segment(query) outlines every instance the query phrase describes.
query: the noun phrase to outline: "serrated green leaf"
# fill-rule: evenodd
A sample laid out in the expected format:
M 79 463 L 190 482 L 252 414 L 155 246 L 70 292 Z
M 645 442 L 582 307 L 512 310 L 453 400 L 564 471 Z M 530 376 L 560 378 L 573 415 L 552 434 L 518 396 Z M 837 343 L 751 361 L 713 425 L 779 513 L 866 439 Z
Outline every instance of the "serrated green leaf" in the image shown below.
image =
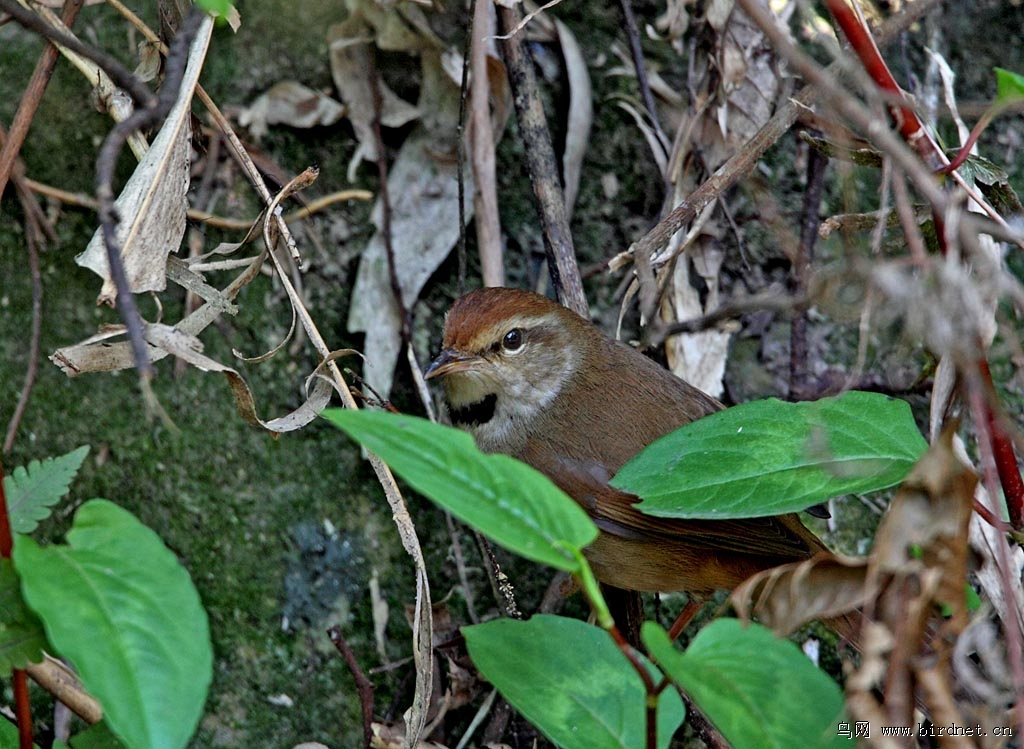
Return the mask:
M 996 66 L 994 69 L 997 81 L 997 86 L 996 103 L 1004 106 L 1020 100 L 1024 98 L 1024 76 Z
M 50 515 L 52 506 L 67 494 L 71 483 L 89 451 L 89 446 L 82 446 L 63 456 L 31 461 L 27 467 L 18 467 L 9 475 L 4 477 L 4 487 L 13 532 L 25 534 L 34 531 L 39 522 Z
M 843 696 L 838 686 L 806 657 L 793 642 L 776 637 L 772 632 L 756 624 L 745 626 L 736 619 L 719 619 L 703 628 L 684 653 L 673 646 L 663 628 L 650 621 L 642 626 L 641 637 L 650 654 L 673 682 L 683 689 L 699 709 L 719 730 L 734 749 L 789 749 L 794 746 L 812 749 L 838 749 L 849 745 L 838 733 L 838 724 L 845 716 Z
M 687 425 L 654 442 L 624 466 L 610 484 L 641 497 L 640 510 L 651 515 L 676 518 L 713 519 L 758 517 L 798 511 L 841 494 L 873 492 L 899 483 L 928 446 L 916 427 L 907 403 L 878 394 L 854 391 L 813 402 L 787 403 L 774 399 L 752 402 L 721 411 Z
M 537 615 L 526 621 L 502 619 L 462 628 L 471 658 L 480 671 L 516 709 L 562 749 L 635 749 L 646 745 L 645 692 L 642 680 L 606 631 L 577 620 L 548 615 Z M 659 697 L 657 713 L 657 747 L 666 747 L 686 714 L 677 692 L 667 690 Z M 655 669 L 644 659 L 654 674 Z
M 78 511 L 65 545 L 42 547 L 26 536 L 16 537 L 13 557 L 26 603 L 41 617 L 50 643 L 74 665 L 86 689 L 102 703 L 107 724 L 133 749 L 180 749 L 186 745 L 199 720 L 212 676 L 212 651 L 206 614 L 187 572 L 157 535 L 125 510 L 105 500 L 89 500 Z
M 12 563 L 9 559 L 0 559 L 0 673 L 9 673 L 12 668 L 23 668 L 30 663 L 37 663 L 43 660 L 42 652 L 47 643 L 42 624 L 32 611 L 26 606 L 21 594 L 20 584 Z
M 378 411 L 330 409 L 323 413 L 325 418 L 382 459 L 417 491 L 506 548 L 529 559 L 571 572 L 578 572 L 580 561 L 569 548 L 581 549 L 597 537 L 597 528 L 582 509 L 543 475 L 527 465 L 503 455 L 488 455 L 479 451 L 468 433 L 415 417 Z
M 976 155 L 968 155 L 957 171 L 970 184 L 978 187 L 985 198 L 1001 215 L 1024 213 L 1024 207 L 1013 188 L 1006 171 L 992 161 Z M 957 156 L 957 152 L 953 151 L 946 154 L 951 160 Z
M 969 155 L 957 170 L 968 182 L 989 186 L 1008 185 L 1009 179 L 1006 170 L 992 161 L 976 155 Z

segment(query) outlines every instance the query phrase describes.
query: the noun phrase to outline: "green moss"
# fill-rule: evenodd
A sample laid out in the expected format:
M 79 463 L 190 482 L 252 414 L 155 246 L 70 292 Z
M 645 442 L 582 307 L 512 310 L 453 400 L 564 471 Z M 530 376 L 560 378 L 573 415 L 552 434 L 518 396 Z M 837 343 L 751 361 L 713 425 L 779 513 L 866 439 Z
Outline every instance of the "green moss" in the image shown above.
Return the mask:
M 154 391 L 180 432 L 145 418 L 132 372 L 67 378 L 45 358 L 13 451 L 3 458 L 9 468 L 88 443 L 94 448 L 69 499 L 39 533 L 55 540 L 67 529 L 74 506 L 92 496 L 106 497 L 131 510 L 159 533 L 191 573 L 210 615 L 217 660 L 215 680 L 205 718 L 192 746 L 278 747 L 312 738 L 336 745 L 355 745 L 360 729 L 359 707 L 347 668 L 330 649 L 323 629 L 338 622 L 367 669 L 377 664 L 367 582 L 375 569 L 393 611 L 411 596 L 401 570 L 393 583 L 392 563 L 407 564 L 377 484 L 363 468 L 357 452 L 338 432 L 319 423 L 276 439 L 240 420 L 223 376 L 190 370 L 175 379 L 172 360 L 158 362 Z M 64 245 L 43 253 L 44 317 L 42 348 L 45 354 L 92 334 L 101 322 L 117 322 L 116 312 L 94 306 L 99 280 L 70 261 L 76 249 L 85 245 L 92 228 L 87 216 L 73 216 L 64 226 Z M 12 228 L 0 233 L 0 271 L 7 280 L 0 294 L 0 368 L 0 424 L 10 419 L 27 364 L 30 291 L 18 218 L 4 205 L 0 225 Z M 231 345 L 259 354 L 276 340 L 269 330 L 283 335 L 289 315 L 265 279 L 244 295 L 241 316 L 203 334 L 209 355 L 231 362 Z M 263 416 L 278 415 L 298 404 L 302 379 L 312 366 L 308 355 L 289 356 L 286 351 L 265 365 L 245 368 Z M 287 584 L 288 571 L 302 565 L 294 534 L 301 527 L 324 528 L 329 522 L 339 543 L 346 541 L 361 548 L 361 562 Z M 282 623 L 293 598 L 312 588 L 337 592 L 317 612 Z M 408 654 L 409 633 L 399 619 L 389 634 L 394 658 Z M 270 705 L 267 698 L 285 693 L 295 702 L 293 708 Z M 386 700 L 390 682 L 386 676 L 378 680 L 382 700 Z M 327 313 L 328 324 L 338 321 L 340 309 Z M 165 305 L 174 304 L 174 294 L 167 294 Z

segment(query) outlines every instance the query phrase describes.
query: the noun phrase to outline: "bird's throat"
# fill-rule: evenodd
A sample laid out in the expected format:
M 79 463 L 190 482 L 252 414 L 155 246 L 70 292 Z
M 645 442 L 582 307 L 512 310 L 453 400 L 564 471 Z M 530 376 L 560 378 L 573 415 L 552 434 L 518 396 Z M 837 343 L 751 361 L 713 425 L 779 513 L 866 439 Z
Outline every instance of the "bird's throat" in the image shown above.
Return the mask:
M 491 393 L 480 400 L 458 407 L 449 405 L 449 413 L 451 421 L 455 426 L 466 428 L 483 425 L 489 422 L 495 415 L 497 400 L 497 394 Z

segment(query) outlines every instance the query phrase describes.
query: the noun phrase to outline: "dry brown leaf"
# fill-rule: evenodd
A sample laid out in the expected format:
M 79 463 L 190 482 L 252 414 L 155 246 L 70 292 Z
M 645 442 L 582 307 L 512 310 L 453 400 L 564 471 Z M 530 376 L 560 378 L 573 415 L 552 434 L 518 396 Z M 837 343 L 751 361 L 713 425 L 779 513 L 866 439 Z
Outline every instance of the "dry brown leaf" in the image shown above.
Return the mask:
M 954 427 L 947 428 L 917 463 L 894 498 L 876 536 L 874 547 L 868 561 L 867 585 L 871 595 L 865 613 L 876 620 L 866 631 L 877 635 L 867 643 L 861 667 L 850 675 L 847 684 L 848 706 L 855 720 L 882 720 L 887 725 L 912 726 L 915 704 L 921 704 L 933 716 L 962 722 L 953 698 L 953 643 L 966 624 L 967 537 L 977 476 L 956 457 L 953 447 Z M 880 702 L 875 693 L 882 686 L 883 698 Z
M 374 722 L 371 727 L 372 733 L 370 744 L 371 749 L 405 749 L 407 745 L 404 727 L 401 723 L 397 724 L 389 724 Z M 414 749 L 449 749 L 444 745 L 430 741 L 419 740 L 414 744 Z
M 695 319 L 719 307 L 718 280 L 724 254 L 716 245 L 702 241 L 675 264 L 668 294 L 663 305 L 667 321 Z M 738 325 L 724 325 L 716 329 L 672 336 L 665 343 L 667 364 L 673 372 L 696 387 L 716 397 L 722 396 L 724 388 L 724 375 L 730 340 Z M 691 272 L 696 272 L 702 279 L 707 292 L 703 301 L 695 283 L 691 283 Z M 698 220 L 698 225 L 703 226 L 705 217 L 714 209 L 712 204 Z M 670 243 L 670 249 L 681 237 L 677 234 Z
M 378 49 L 415 54 L 428 50 L 440 51 L 445 46 L 432 30 L 423 10 L 412 3 L 383 3 L 378 0 L 346 0 L 345 3 L 351 16 L 361 16 L 374 31 L 374 40 Z
M 187 193 L 189 182 L 191 100 L 203 63 L 213 28 L 212 18 L 207 17 L 203 21 L 190 48 L 188 65 L 178 98 L 151 147 L 130 178 L 114 204 L 120 220 L 115 231 L 131 292 L 162 291 L 166 286 L 166 258 L 179 248 L 186 227 Z M 116 287 L 110 276 L 106 250 L 101 230 L 97 229 L 84 252 L 76 257 L 76 263 L 97 273 L 104 280 L 98 302 L 113 305 L 116 299 Z
M 389 171 L 388 186 L 391 199 L 391 243 L 395 253 L 395 270 L 405 306 L 415 303 L 423 286 L 448 255 L 459 236 L 457 160 L 437 150 L 445 144 L 455 145 L 459 92 L 443 71 L 438 52 L 424 52 L 422 61 L 423 83 L 420 101 L 430 103 L 431 128 L 419 127 L 407 138 Z M 402 319 L 392 290 L 384 237 L 379 229 L 363 251 L 349 313 L 348 330 L 366 333 L 364 348 L 367 361 L 364 375 L 369 385 L 386 398 L 390 391 L 393 373 L 401 346 Z M 467 179 L 465 215 L 467 221 L 472 215 L 473 183 Z M 379 200 L 374 208 L 374 223 L 380 227 L 382 206 Z
M 593 118 L 592 88 L 585 59 L 576 38 L 564 23 L 555 18 L 555 26 L 566 69 L 570 95 L 566 134 L 565 150 L 562 159 L 566 216 L 570 220 L 578 193 L 583 161 L 589 141 L 589 136 Z
M 917 575 L 928 569 L 938 570 L 939 580 L 935 602 L 949 606 L 953 613 L 946 625 L 959 632 L 966 625 L 965 591 L 968 567 L 968 529 L 973 510 L 974 491 L 978 481 L 976 474 L 957 459 L 952 447 L 953 431 L 948 428 L 914 467 L 895 496 L 878 530 L 870 558 L 871 580 L 881 581 L 883 577 Z
M 733 591 L 729 600 L 742 620 L 756 619 L 782 636 L 787 636 L 812 620 L 833 619 L 854 611 L 866 603 L 869 594 L 865 587 L 867 560 L 824 553 L 820 553 L 811 559 L 781 566 L 761 572 L 745 581 Z M 840 632 L 846 637 L 851 632 Z
M 231 388 L 238 411 L 248 423 L 261 426 L 271 432 L 280 433 L 297 430 L 313 421 L 329 403 L 333 389 L 332 383 L 314 373 L 308 378 L 306 384 L 307 398 L 301 405 L 289 414 L 267 421 L 259 418 L 254 397 L 243 377 L 234 369 L 204 355 L 202 342 L 198 338 L 185 334 L 173 327 L 160 324 L 148 324 L 146 328 L 146 340 L 158 348 L 186 361 L 202 371 L 219 372 L 224 374 Z
M 154 80 L 160 71 L 162 64 L 162 60 L 159 43 L 155 43 L 148 40 L 143 40 L 138 44 L 139 62 L 134 73 L 141 81 L 148 82 Z
M 271 125 L 282 124 L 296 128 L 306 128 L 331 125 L 345 115 L 346 111 L 343 105 L 326 94 L 314 90 L 296 81 L 281 81 L 262 94 L 248 107 L 242 110 L 238 117 L 239 124 L 249 129 L 254 138 L 259 138 L 265 135 Z
M 349 165 L 349 180 L 354 179 L 354 171 L 362 160 L 373 161 L 377 160 L 377 149 L 373 126 L 375 107 L 373 93 L 370 83 L 367 45 L 373 38 L 373 30 L 361 15 L 354 13 L 342 23 L 332 25 L 328 31 L 328 40 L 332 78 L 341 99 L 344 103 L 360 146 Z M 420 109 L 397 96 L 383 81 L 379 81 L 381 116 L 381 124 L 388 127 L 399 127 L 420 116 Z

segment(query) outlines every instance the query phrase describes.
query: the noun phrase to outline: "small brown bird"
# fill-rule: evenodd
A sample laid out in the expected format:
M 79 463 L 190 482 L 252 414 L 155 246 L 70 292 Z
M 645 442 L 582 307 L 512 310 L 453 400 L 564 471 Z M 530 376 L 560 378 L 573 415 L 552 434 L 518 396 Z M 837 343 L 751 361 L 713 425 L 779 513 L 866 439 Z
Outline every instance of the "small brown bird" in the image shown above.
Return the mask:
M 608 481 L 636 453 L 662 435 L 722 408 L 721 404 L 626 345 L 609 338 L 577 314 L 538 294 L 505 288 L 486 288 L 469 293 L 454 303 L 446 318 L 442 351 L 427 370 L 427 378 L 442 378 L 452 424 L 470 432 L 483 452 L 511 454 L 545 474 L 588 512 L 602 533 L 584 552 L 600 582 L 636 591 L 683 591 L 699 596 L 734 587 L 754 573 L 784 563 L 806 559 L 826 547 L 793 515 L 736 520 L 679 520 L 646 516 L 633 506 L 638 498 L 609 486 Z

